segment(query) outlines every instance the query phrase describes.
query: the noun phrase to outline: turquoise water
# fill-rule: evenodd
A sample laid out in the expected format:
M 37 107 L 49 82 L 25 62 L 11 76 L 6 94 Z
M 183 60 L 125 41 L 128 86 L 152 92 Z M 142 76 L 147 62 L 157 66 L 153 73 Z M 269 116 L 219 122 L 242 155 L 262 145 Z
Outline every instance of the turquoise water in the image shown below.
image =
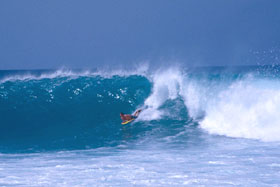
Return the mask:
M 280 90 L 279 67 L 264 66 L 227 68 L 216 67 L 189 69 L 173 68 L 154 70 L 145 69 L 137 72 L 107 71 L 72 71 L 68 70 L 46 71 L 0 71 L 0 178 L 0 186 L 23 186 L 135 186 L 168 186 L 172 185 L 209 186 L 280 186 L 280 162 L 279 158 L 280 138 Z M 119 117 L 120 112 L 133 113 L 138 107 L 144 109 L 137 120 L 130 124 L 123 126 Z

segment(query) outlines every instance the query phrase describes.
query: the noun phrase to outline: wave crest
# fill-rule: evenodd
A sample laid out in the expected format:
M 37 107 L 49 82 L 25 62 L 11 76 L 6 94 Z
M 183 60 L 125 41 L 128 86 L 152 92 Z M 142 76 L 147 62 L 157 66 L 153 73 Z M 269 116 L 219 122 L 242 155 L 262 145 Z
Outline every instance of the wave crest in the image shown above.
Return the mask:
M 48 79 L 63 78 L 63 77 L 71 79 L 75 79 L 81 77 L 91 77 L 100 76 L 104 78 L 112 78 L 113 76 L 128 77 L 133 75 L 146 76 L 147 76 L 149 68 L 148 64 L 143 63 L 143 64 L 138 66 L 134 68 L 128 69 L 122 68 L 110 70 L 108 69 L 100 69 L 92 71 L 93 70 L 69 70 L 64 68 L 57 70 L 41 71 L 35 72 L 37 71 L 16 71 L 15 73 L 12 71 L 5 76 L 0 79 L 0 83 L 4 83 L 9 81 L 13 82 L 14 81 L 24 81 L 35 80 Z

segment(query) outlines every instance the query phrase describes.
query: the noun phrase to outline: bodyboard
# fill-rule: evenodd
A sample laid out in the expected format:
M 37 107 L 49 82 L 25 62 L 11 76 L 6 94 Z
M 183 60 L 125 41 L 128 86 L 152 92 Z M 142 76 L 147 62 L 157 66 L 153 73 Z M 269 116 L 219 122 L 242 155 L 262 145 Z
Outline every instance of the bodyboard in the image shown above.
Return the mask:
M 137 118 L 133 118 L 133 119 L 123 122 L 120 124 L 124 125 L 129 123 L 136 119 Z

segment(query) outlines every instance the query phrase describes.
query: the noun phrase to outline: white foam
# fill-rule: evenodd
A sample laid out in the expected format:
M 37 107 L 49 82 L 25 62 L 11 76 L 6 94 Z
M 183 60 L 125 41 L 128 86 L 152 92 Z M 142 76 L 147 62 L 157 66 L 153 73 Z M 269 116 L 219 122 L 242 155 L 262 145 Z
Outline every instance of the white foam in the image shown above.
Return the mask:
M 280 141 L 279 131 L 280 133 L 280 117 L 279 113 L 280 109 L 280 81 L 266 80 L 249 79 L 238 81 L 232 84 L 226 89 L 221 91 L 217 96 L 218 97 L 212 99 L 212 102 L 209 102 L 205 109 L 207 114 L 201 123 L 201 127 L 210 133 L 235 137 L 258 139 L 265 141 Z
M 160 108 L 164 103 L 166 101 L 170 99 L 175 99 L 177 98 L 181 88 L 183 75 L 182 77 L 182 75 L 178 68 L 169 68 L 171 69 L 164 70 L 160 70 L 157 72 L 151 77 L 153 84 L 152 94 L 146 99 L 144 104 L 146 108 L 141 114 L 140 117 L 139 115 L 140 120 L 152 120 L 159 119 L 165 114 L 163 110 L 160 110 Z
M 189 114 L 192 118 L 196 119 L 202 117 L 204 114 L 204 107 L 203 107 L 207 101 L 206 95 L 209 94 L 205 88 L 196 81 L 195 80 L 185 79 L 184 82 L 183 87 L 180 93 L 181 96 L 183 97 L 184 101 L 185 104 L 188 109 Z

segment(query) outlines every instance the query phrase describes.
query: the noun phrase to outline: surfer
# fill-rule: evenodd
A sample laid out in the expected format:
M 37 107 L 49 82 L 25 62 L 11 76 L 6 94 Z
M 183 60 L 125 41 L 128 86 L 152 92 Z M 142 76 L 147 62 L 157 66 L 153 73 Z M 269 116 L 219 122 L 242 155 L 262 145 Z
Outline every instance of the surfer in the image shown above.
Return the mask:
M 123 114 L 121 111 L 120 116 L 120 117 L 124 123 L 125 122 L 133 119 L 136 119 L 141 111 L 143 110 L 139 109 L 135 112 L 135 113 L 131 115 L 132 114 Z

